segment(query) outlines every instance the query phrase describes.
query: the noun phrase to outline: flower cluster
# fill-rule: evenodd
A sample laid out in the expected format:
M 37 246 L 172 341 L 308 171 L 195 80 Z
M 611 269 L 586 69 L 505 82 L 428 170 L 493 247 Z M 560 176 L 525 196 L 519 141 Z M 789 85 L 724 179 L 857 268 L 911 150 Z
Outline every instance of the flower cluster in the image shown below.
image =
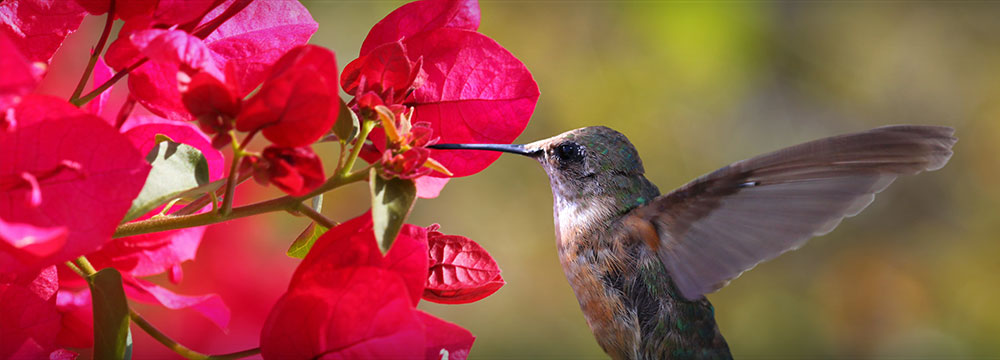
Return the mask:
M 238 0 L 85 0 L 65 1 L 17 0 L 0 2 L 0 191 L 0 314 L 0 358 L 72 358 L 92 347 L 96 358 L 131 350 L 129 318 L 141 319 L 124 299 L 196 312 L 224 331 L 233 315 L 219 294 L 179 295 L 147 278 L 162 273 L 175 285 L 185 277 L 180 264 L 194 259 L 207 225 L 274 210 L 308 215 L 313 222 L 288 253 L 302 259 L 284 294 L 271 309 L 258 340 L 264 358 L 465 358 L 475 338 L 466 329 L 415 309 L 421 299 L 449 304 L 475 302 L 497 291 L 505 283 L 493 258 L 470 238 L 440 233 L 438 226 L 423 227 L 404 223 L 416 198 L 435 198 L 450 177 L 474 174 L 495 161 L 497 154 L 442 153 L 427 147 L 438 142 L 509 143 L 523 131 L 538 99 L 538 88 L 525 66 L 503 47 L 478 31 L 480 11 L 475 0 L 421 0 L 401 6 L 375 25 L 364 40 L 359 56 L 339 72 L 334 51 L 306 43 L 319 26 L 297 1 Z M 107 27 L 91 54 L 84 76 L 69 100 L 34 93 L 57 49 L 87 16 L 106 16 Z M 302 201 L 351 182 L 370 181 L 373 209 L 339 225 Z M 250 177 L 289 195 L 261 203 L 234 207 L 235 188 Z M 112 87 L 127 75 L 128 92 L 117 112 L 106 111 Z M 340 154 L 317 153 L 311 146 L 322 141 L 338 141 Z M 123 23 L 116 39 L 109 36 L 114 20 Z M 355 170 L 357 157 L 370 163 Z

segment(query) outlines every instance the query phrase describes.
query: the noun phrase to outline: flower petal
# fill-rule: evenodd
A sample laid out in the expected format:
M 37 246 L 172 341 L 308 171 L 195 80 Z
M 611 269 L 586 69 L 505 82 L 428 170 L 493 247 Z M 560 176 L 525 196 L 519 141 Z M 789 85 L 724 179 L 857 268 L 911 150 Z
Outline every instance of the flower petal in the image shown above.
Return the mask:
M 372 27 L 361 48 L 360 55 L 364 56 L 380 45 L 415 36 L 421 33 L 443 28 L 453 28 L 477 31 L 480 21 L 480 12 L 477 0 L 424 0 L 411 2 L 400 7 L 392 12 Z

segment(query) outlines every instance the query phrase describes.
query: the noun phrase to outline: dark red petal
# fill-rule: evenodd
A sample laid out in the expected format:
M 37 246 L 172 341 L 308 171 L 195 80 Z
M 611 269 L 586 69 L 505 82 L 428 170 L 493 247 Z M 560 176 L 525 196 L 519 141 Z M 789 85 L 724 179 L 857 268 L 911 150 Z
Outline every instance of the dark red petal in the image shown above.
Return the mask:
M 470 239 L 456 235 L 443 235 L 435 231 L 428 234 L 429 250 L 431 265 L 423 298 L 433 302 L 453 304 L 473 302 L 490 295 L 499 289 L 505 283 L 500 275 L 500 270 L 496 263 L 486 250 Z
M 341 85 L 347 93 L 353 94 L 357 91 L 360 79 L 362 75 L 366 80 L 366 89 L 361 90 L 366 91 L 370 90 L 381 94 L 390 88 L 396 93 L 403 93 L 412 86 L 414 67 L 418 65 L 413 63 L 407 58 L 403 45 L 399 41 L 384 44 L 376 48 L 370 53 L 351 62 L 345 67 L 341 80 Z
M 293 196 L 303 196 L 314 190 L 326 181 L 321 160 L 310 147 L 287 148 L 270 146 L 262 152 L 262 157 L 268 164 L 268 180 L 285 192 Z
M 475 337 L 467 330 L 455 324 L 445 321 L 427 313 L 419 311 L 419 316 L 425 327 L 426 340 L 425 359 L 430 360 L 436 360 L 444 358 L 451 360 L 461 360 L 467 358 L 473 344 Z
M 177 74 L 180 69 L 178 64 L 148 62 L 128 74 L 128 87 L 131 93 L 139 103 L 156 115 L 172 120 L 183 121 L 195 120 L 187 110 L 181 100 L 181 95 L 177 79 Z
M 471 30 L 478 30 L 480 19 L 479 7 L 477 0 L 423 0 L 406 4 L 395 10 L 372 27 L 361 48 L 360 55 L 366 55 L 375 48 L 383 44 L 415 36 L 421 33 L 441 28 L 453 28 Z
M 227 21 L 205 39 L 205 43 L 216 55 L 225 72 L 227 81 L 236 85 L 239 96 L 245 96 L 258 87 L 272 64 L 290 50 L 307 42 L 318 26 L 306 8 L 299 1 L 253 1 Z M 204 18 L 212 19 L 221 14 L 228 5 L 229 1 L 217 7 Z M 336 85 L 336 80 L 331 83 Z
M 311 144 L 328 132 L 335 122 L 339 109 L 339 91 L 336 74 L 336 61 L 333 52 L 321 47 L 310 45 L 294 49 L 278 60 L 258 93 L 248 101 L 236 124 L 237 129 L 241 131 L 250 131 L 261 129 L 264 136 L 274 144 L 286 147 L 297 147 Z
M 272 309 L 261 333 L 261 353 L 264 358 L 312 358 L 333 359 L 408 358 L 424 352 L 425 338 L 424 325 L 409 300 L 403 281 L 391 271 L 375 267 L 365 266 L 328 271 L 310 267 L 303 262 L 295 273 L 308 273 L 318 280 L 291 287 Z
M 234 118 L 238 115 L 240 108 L 241 100 L 235 92 L 228 86 L 210 74 L 205 72 L 199 72 L 193 76 L 182 93 L 182 101 L 186 108 L 194 117 L 208 116 L 225 116 L 230 118 Z

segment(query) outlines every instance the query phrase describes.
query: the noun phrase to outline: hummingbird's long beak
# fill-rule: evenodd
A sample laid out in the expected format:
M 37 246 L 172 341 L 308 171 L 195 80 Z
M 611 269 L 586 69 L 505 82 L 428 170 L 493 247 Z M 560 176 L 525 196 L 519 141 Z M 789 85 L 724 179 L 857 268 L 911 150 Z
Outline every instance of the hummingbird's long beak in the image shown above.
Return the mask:
M 435 144 L 427 147 L 429 148 L 443 150 L 474 150 L 495 151 L 504 152 L 522 155 L 530 157 L 538 157 L 543 151 L 539 149 L 529 149 L 520 144 Z

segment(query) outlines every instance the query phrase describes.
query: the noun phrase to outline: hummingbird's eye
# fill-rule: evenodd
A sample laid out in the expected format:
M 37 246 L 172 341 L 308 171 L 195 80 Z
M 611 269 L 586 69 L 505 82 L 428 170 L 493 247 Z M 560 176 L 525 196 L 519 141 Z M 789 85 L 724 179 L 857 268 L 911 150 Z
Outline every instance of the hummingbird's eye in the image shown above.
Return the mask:
M 574 142 L 566 142 L 559 145 L 555 148 L 555 154 L 560 161 L 561 162 L 577 162 L 583 159 L 584 155 L 584 150 L 582 146 Z

